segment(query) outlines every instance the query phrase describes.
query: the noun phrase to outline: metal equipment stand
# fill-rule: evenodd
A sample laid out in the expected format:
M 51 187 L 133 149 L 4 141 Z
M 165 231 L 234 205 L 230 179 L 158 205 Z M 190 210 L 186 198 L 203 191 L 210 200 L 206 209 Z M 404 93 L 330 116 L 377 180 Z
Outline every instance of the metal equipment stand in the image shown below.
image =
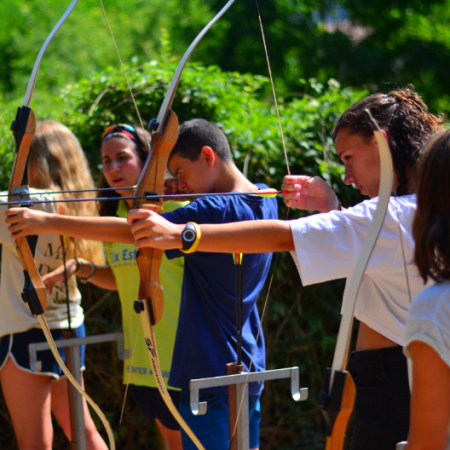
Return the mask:
M 80 345 L 96 344 L 116 341 L 117 356 L 122 360 L 127 359 L 129 355 L 129 350 L 124 350 L 123 333 L 111 333 L 109 334 L 91 336 L 80 338 L 73 338 L 60 340 L 55 342 L 57 348 L 68 348 L 70 352 L 71 367 L 68 368 L 77 382 L 81 385 Z M 73 398 L 73 417 L 75 417 L 75 431 L 72 427 L 73 439 L 76 444 L 77 450 L 86 450 L 86 436 L 84 423 L 83 398 L 79 392 L 71 385 L 70 386 Z M 32 372 L 40 372 L 42 369 L 42 364 L 37 357 L 37 352 L 47 350 L 51 350 L 47 342 L 29 344 L 29 359 Z
M 298 366 L 289 368 L 259 372 L 242 372 L 237 374 L 210 378 L 195 379 L 190 381 L 190 400 L 191 410 L 194 415 L 201 415 L 207 413 L 207 402 L 199 402 L 199 390 L 209 388 L 227 386 L 235 386 L 236 396 L 236 403 L 238 410 L 238 415 L 235 438 L 237 446 L 237 450 L 249 450 L 249 417 L 248 383 L 253 382 L 289 378 L 291 379 L 291 392 L 292 396 L 295 401 L 302 401 L 307 399 L 308 395 L 308 388 L 300 388 L 299 370 Z M 233 433 L 232 429 L 229 434 Z

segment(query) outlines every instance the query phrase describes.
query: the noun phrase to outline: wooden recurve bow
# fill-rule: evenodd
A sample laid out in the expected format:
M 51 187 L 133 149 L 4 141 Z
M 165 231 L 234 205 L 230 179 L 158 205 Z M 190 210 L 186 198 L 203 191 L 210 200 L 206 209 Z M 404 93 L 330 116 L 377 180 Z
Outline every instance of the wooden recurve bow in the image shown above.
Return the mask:
M 188 59 L 197 45 L 210 28 L 218 21 L 234 2 L 234 0 L 229 0 L 216 16 L 207 24 L 191 44 L 183 56 L 172 79 L 156 119 L 152 120 L 148 128 L 152 132 L 150 156 L 147 160 L 140 177 L 135 192 L 135 197 L 141 197 L 147 195 L 162 195 L 167 164 L 171 152 L 178 139 L 178 119 L 171 107 L 183 70 Z M 181 416 L 173 403 L 165 385 L 161 372 L 153 328 L 161 319 L 164 306 L 164 297 L 159 277 L 159 272 L 163 251 L 151 248 L 139 249 L 136 259 L 139 268 L 141 279 L 139 291 L 139 300 L 135 304 L 136 311 L 140 313 L 145 338 L 153 374 L 159 391 L 168 408 L 183 429 L 192 440 L 199 450 L 205 449 Z M 133 208 L 147 208 L 157 212 L 162 211 L 162 199 L 151 200 L 136 198 L 133 203 Z
M 394 185 L 393 176 L 392 157 L 386 140 L 377 123 L 367 109 L 368 119 L 377 141 L 380 157 L 380 181 L 377 207 L 365 241 L 356 263 L 354 272 L 347 282 L 346 294 L 343 303 L 342 315 L 332 367 L 328 369 L 324 388 L 320 396 L 319 402 L 325 419 L 327 431 L 326 450 L 342 450 L 348 421 L 353 410 L 356 393 L 354 382 L 350 374 L 347 370 L 347 362 L 352 331 L 354 311 L 359 287 L 367 265 L 383 224 L 387 210 L 391 193 Z
M 26 202 L 30 200 L 29 192 L 27 166 L 29 149 L 35 132 L 36 124 L 35 112 L 30 108 L 31 100 L 39 68 L 44 54 L 49 44 L 56 33 L 76 6 L 79 0 L 73 0 L 42 46 L 35 63 L 30 78 L 22 107 L 18 108 L 16 118 L 11 125 L 16 145 L 14 162 L 8 190 L 8 201 L 22 201 Z M 24 287 L 21 295 L 23 300 L 27 303 L 33 315 L 36 315 L 47 341 L 54 356 L 67 378 L 87 401 L 96 412 L 104 425 L 108 435 L 111 450 L 115 450 L 114 437 L 109 423 L 101 410 L 76 381 L 62 360 L 54 342 L 48 325 L 44 316 L 48 303 L 47 291 L 37 268 L 34 258 L 37 241 L 37 236 L 29 236 L 16 240 L 16 249 L 23 268 L 24 278 Z

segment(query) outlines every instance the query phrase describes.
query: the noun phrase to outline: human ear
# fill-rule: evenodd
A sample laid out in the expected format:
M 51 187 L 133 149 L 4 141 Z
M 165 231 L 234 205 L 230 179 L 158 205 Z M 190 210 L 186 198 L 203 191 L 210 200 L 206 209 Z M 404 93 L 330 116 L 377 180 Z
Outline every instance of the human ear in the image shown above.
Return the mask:
M 213 166 L 215 161 L 216 155 L 214 151 L 211 147 L 207 146 L 203 146 L 201 150 L 201 154 L 205 161 L 209 167 Z

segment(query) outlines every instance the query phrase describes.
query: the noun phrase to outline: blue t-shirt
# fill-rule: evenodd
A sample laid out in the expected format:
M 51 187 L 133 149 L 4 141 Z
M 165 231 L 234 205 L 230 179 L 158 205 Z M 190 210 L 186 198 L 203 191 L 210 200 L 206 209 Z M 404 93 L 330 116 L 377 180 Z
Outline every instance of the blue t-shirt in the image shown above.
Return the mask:
M 236 311 L 235 268 L 232 254 L 195 252 L 191 254 L 185 254 L 178 250 L 170 250 L 165 253 L 169 259 L 182 256 L 186 257 L 179 319 L 169 383 L 173 387 L 189 390 L 189 380 L 194 379 L 226 375 L 226 363 L 237 362 L 236 343 Z M 214 224 L 263 219 L 277 219 L 277 200 L 273 198 L 245 195 L 239 196 L 203 197 L 182 208 L 162 215 L 172 223 L 183 224 L 191 221 L 201 224 Z M 244 284 L 242 358 L 246 371 L 250 362 L 260 322 L 256 301 L 268 274 L 272 257 L 271 252 L 260 254 L 245 254 L 243 258 Z M 265 371 L 265 348 L 263 335 L 261 330 L 252 365 L 251 371 Z M 262 382 L 249 384 L 249 395 L 259 395 L 264 387 Z M 207 392 L 224 395 L 228 394 L 228 387 L 203 390 Z M 261 189 L 266 189 L 266 185 L 257 185 Z

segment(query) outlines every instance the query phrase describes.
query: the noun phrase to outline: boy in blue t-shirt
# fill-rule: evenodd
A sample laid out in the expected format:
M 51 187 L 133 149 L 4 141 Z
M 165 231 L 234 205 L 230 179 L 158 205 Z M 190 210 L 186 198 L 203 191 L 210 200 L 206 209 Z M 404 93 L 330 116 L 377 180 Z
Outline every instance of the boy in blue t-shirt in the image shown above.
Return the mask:
M 228 387 L 208 389 L 201 392 L 199 400 L 209 402 L 206 415 L 194 416 L 190 409 L 189 381 L 193 379 L 226 375 L 226 363 L 237 362 L 236 345 L 236 312 L 235 269 L 232 255 L 220 253 L 183 253 L 178 249 L 181 241 L 177 241 L 166 253 L 168 259 L 185 256 L 185 265 L 180 313 L 169 385 L 182 389 L 180 401 L 180 413 L 207 450 L 229 450 L 228 399 Z M 254 185 L 235 167 L 227 138 L 219 128 L 206 120 L 194 119 L 180 126 L 178 140 L 169 158 L 169 167 L 178 179 L 178 190 L 184 193 L 255 192 L 268 187 L 262 184 Z M 175 224 L 183 224 L 181 231 L 189 221 L 198 224 L 212 224 L 277 218 L 277 199 L 251 195 L 234 196 L 201 197 L 185 207 L 162 215 L 166 220 L 160 219 L 159 227 L 173 228 Z M 260 322 L 256 301 L 269 272 L 272 253 L 243 255 L 243 300 L 242 361 L 247 371 L 251 359 Z M 263 382 L 249 383 L 250 449 L 257 449 L 259 445 L 260 406 L 259 399 L 263 386 Z M 144 240 L 153 232 L 148 227 L 153 212 L 146 210 L 130 211 L 128 218 L 136 239 L 144 239 L 143 244 L 148 246 L 149 240 Z M 252 371 L 265 371 L 265 346 L 261 329 L 252 364 Z M 187 450 L 196 448 L 183 431 L 183 449 Z

